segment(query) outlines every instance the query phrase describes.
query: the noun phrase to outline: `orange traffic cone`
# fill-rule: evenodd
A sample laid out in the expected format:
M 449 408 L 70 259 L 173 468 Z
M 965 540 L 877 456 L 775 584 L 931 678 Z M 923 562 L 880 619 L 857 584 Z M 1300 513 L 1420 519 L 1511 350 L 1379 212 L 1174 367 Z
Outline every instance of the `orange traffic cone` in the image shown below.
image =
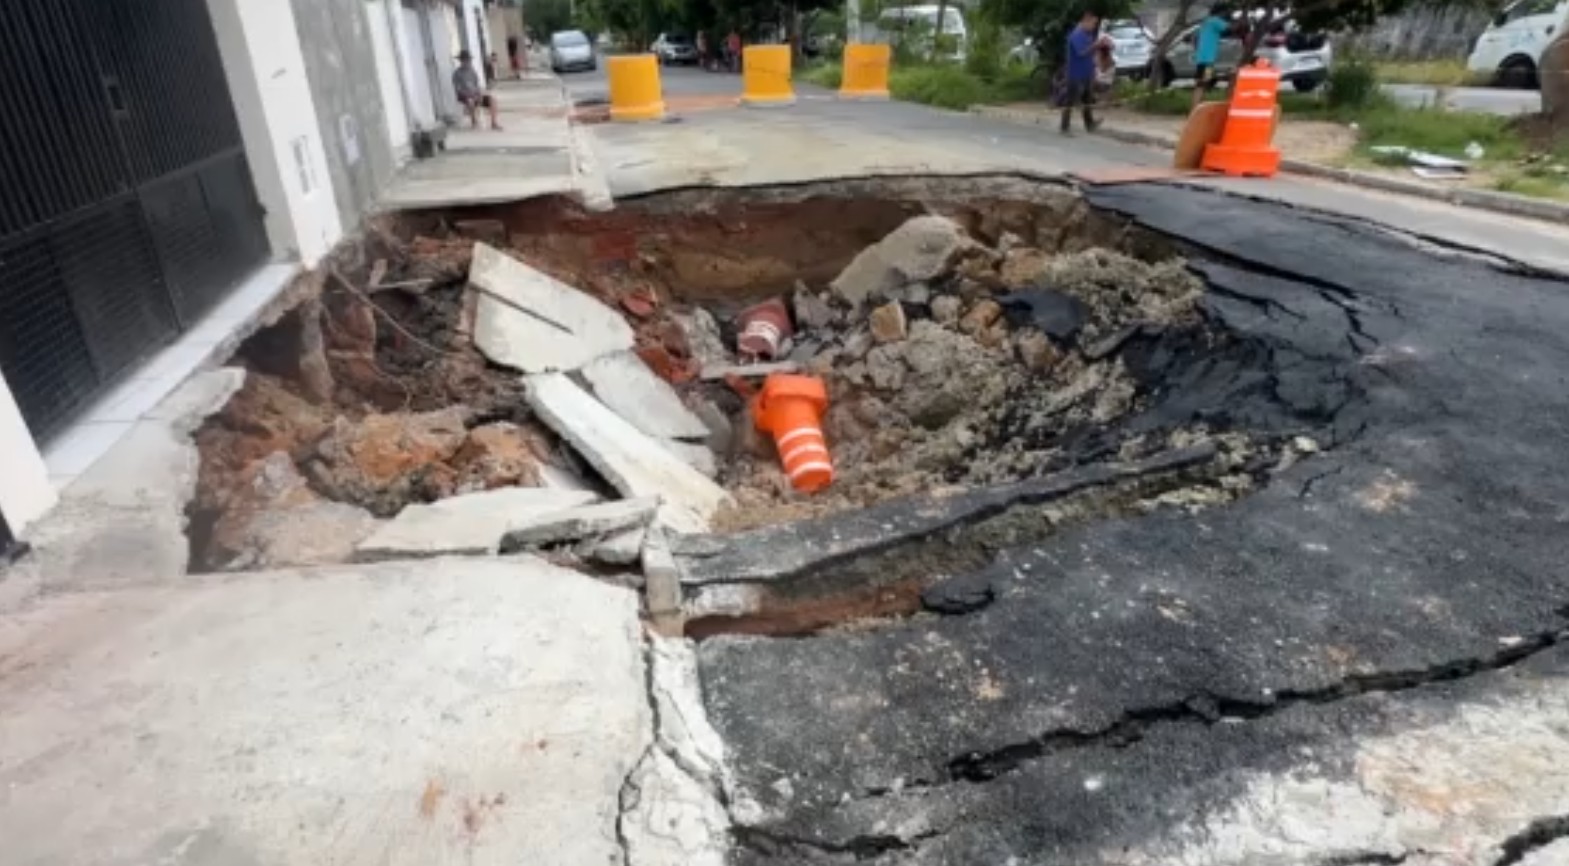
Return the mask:
M 753 401 L 752 412 L 756 426 L 773 437 L 785 471 L 794 489 L 808 493 L 817 492 L 831 483 L 834 473 L 821 424 L 821 417 L 828 403 L 825 383 L 817 377 L 776 373 L 768 376 L 761 392 Z
M 1261 58 L 1252 66 L 1239 69 L 1234 84 L 1221 141 L 1206 146 L 1201 164 L 1203 169 L 1235 176 L 1273 176 L 1278 170 L 1281 157 L 1279 151 L 1270 146 L 1274 130 L 1280 74 Z

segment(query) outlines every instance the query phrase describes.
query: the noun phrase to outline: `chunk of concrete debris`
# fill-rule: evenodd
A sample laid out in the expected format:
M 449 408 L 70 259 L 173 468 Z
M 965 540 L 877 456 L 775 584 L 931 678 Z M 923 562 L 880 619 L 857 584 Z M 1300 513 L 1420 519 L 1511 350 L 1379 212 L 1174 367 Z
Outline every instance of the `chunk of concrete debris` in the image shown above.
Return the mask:
M 940 324 L 951 325 L 959 320 L 962 306 L 962 302 L 957 296 L 945 295 L 934 298 L 930 304 L 933 319 Z
M 1044 334 L 1035 329 L 1026 329 L 1018 334 L 1015 343 L 1021 361 L 1025 367 L 1033 372 L 1043 372 L 1053 367 L 1060 358 L 1060 352 Z
M 470 282 L 480 293 L 475 316 L 474 341 L 478 349 L 493 362 L 529 373 L 575 369 L 602 355 L 634 347 L 633 330 L 617 312 L 587 294 L 561 282 L 485 244 L 476 243 L 469 275 Z
M 638 562 L 646 533 L 646 529 L 641 526 L 604 537 L 588 539 L 581 543 L 576 551 L 579 557 L 609 565 L 628 565 Z
M 1052 258 L 1042 250 L 1031 247 L 1020 247 L 1007 252 L 998 270 L 998 274 L 1002 285 L 1012 290 L 1018 290 L 1035 284 L 1047 270 Z
M 662 496 L 673 529 L 688 532 L 704 531 L 715 510 L 732 500 L 726 491 L 676 457 L 657 440 L 649 437 L 582 390 L 562 373 L 530 375 L 527 379 L 527 399 L 537 416 L 570 443 L 576 451 L 622 494 L 629 497 Z
M 874 340 L 879 343 L 896 342 L 905 338 L 907 334 L 907 321 L 902 305 L 895 300 L 871 310 L 868 321 L 870 331 Z
M 797 329 L 812 330 L 830 327 L 836 323 L 839 317 L 837 313 L 825 298 L 811 292 L 802 284 L 798 282 L 792 301 L 792 305 Z
M 959 322 L 959 328 L 962 332 L 974 336 L 988 329 L 1002 314 L 1004 308 L 996 301 L 989 298 L 977 301 Z
M 733 358 L 725 346 L 718 323 L 708 311 L 702 308 L 696 308 L 688 313 L 673 313 L 669 316 L 678 326 L 686 343 L 690 356 L 701 365 L 720 365 L 732 363 Z
M 773 373 L 794 373 L 800 370 L 801 366 L 798 362 L 786 360 L 767 363 L 705 367 L 702 372 L 700 378 L 706 381 L 720 380 L 732 375 L 749 378 L 756 377 L 764 377 Z
M 957 253 L 970 243 L 958 224 L 944 217 L 927 215 L 913 218 L 875 244 L 863 250 L 830 285 L 834 293 L 858 310 L 872 295 L 887 293 L 913 282 L 930 281 L 947 271 Z
M 688 410 L 669 383 L 655 375 L 636 354 L 629 351 L 617 351 L 596 358 L 584 366 L 581 372 L 601 402 L 648 435 L 663 438 L 704 438 L 709 431 L 700 418 Z
M 592 492 L 525 487 L 513 487 L 468 494 L 428 504 L 410 505 L 357 546 L 355 557 L 359 562 L 450 555 L 484 555 L 497 553 L 502 536 L 522 522 L 544 515 L 594 503 L 600 498 Z
M 581 506 L 534 516 L 521 520 L 502 537 L 499 548 L 502 553 L 511 553 L 535 546 L 611 535 L 632 529 L 641 529 L 649 523 L 660 503 L 659 497 L 651 496 Z

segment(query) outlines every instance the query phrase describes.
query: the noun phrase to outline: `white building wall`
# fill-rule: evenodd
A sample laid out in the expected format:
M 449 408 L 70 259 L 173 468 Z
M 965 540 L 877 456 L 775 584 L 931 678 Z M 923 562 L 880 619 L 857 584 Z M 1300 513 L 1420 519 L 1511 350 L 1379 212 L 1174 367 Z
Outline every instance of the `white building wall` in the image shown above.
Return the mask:
M 409 87 L 411 103 L 408 109 L 416 126 L 423 129 L 430 129 L 437 126 L 439 117 L 432 84 L 432 76 L 435 62 L 424 35 L 423 12 L 419 8 L 405 4 L 401 8 L 401 26 L 397 33 L 402 49 L 400 53 L 402 73 Z
M 257 194 L 266 212 L 266 228 L 276 259 L 296 259 L 312 267 L 344 234 L 330 183 L 328 167 L 291 4 L 277 0 L 207 0 Z
M 401 5 L 396 4 L 396 0 L 367 0 L 366 5 L 380 91 L 383 103 L 386 132 L 396 163 L 401 164 L 409 158 L 411 151 L 410 134 L 411 128 L 400 52 L 398 34 L 401 30 Z
M 464 113 L 456 98 L 452 83 L 452 77 L 456 67 L 456 56 L 462 49 L 458 19 L 455 8 L 446 3 L 440 3 L 438 8 L 430 10 L 431 42 L 435 54 L 434 59 L 437 71 L 435 100 L 438 117 L 454 122 L 460 119 Z
M 57 501 L 56 492 L 48 477 L 47 469 L 5 380 L 0 376 L 0 511 L 13 534 L 20 537 L 26 527 L 52 507 Z

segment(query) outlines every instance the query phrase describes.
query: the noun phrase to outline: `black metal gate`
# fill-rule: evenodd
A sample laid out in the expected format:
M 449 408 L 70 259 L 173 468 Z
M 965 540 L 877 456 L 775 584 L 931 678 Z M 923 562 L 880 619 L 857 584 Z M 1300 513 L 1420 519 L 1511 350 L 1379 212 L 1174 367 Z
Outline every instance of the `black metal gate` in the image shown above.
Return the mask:
M 193 322 L 266 257 L 267 242 L 205 0 L 3 0 L 0 4 L 0 367 L 35 438 L 43 439 L 56 431 L 98 393 Z

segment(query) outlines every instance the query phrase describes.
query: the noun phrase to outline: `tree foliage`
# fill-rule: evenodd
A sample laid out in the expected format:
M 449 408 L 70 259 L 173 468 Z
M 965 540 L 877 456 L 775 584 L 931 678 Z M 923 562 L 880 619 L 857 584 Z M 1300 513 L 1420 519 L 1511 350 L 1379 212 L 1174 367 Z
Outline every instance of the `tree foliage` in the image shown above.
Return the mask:
M 530 0 L 526 6 L 525 17 L 528 31 L 534 40 L 541 43 L 546 42 L 552 33 L 575 28 L 572 13 L 572 0 Z

